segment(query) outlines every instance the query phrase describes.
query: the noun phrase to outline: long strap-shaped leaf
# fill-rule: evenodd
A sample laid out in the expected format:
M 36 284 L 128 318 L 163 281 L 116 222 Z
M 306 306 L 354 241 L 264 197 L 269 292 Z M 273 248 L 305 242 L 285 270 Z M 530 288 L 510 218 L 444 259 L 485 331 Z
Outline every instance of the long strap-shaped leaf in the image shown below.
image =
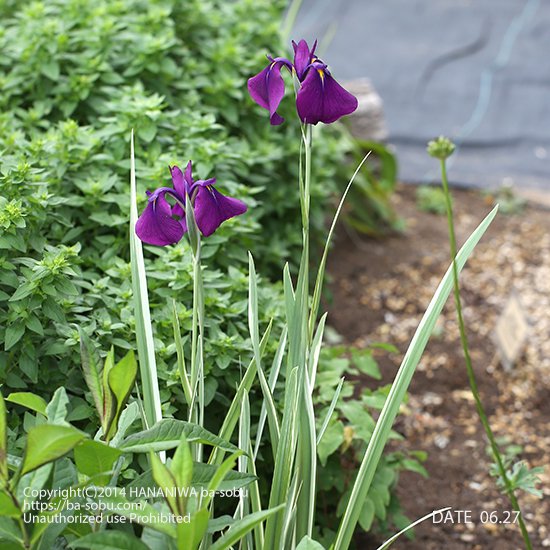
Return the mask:
M 146 427 L 151 427 L 162 418 L 161 406 L 157 374 L 152 328 L 150 315 L 146 276 L 141 242 L 135 234 L 135 227 L 138 217 L 136 201 L 136 186 L 134 144 L 134 135 L 132 130 L 131 139 L 130 206 L 130 226 L 129 231 L 131 267 L 136 329 L 136 338 L 140 369 L 146 425 Z
M 414 335 L 394 381 L 374 430 L 358 473 L 333 546 L 333 550 L 347 550 L 351 541 L 360 513 L 364 501 L 367 495 L 370 485 L 400 406 L 403 400 L 415 370 L 443 307 L 447 300 L 453 286 L 453 269 L 451 264 L 439 285 Z M 456 264 L 459 271 L 463 268 L 468 258 L 496 215 L 499 206 L 496 206 L 475 230 L 456 256 Z

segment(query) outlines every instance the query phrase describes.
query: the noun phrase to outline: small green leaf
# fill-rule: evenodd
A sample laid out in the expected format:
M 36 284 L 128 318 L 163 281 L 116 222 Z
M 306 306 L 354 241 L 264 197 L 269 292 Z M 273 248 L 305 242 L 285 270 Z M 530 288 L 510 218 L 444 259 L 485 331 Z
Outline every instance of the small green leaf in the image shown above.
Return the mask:
M 15 392 L 8 395 L 6 401 L 22 406 L 46 416 L 46 410 L 47 404 L 43 398 L 39 396 L 29 392 Z
M 50 424 L 63 425 L 67 424 L 65 420 L 69 401 L 64 387 L 60 387 L 55 392 L 50 402 L 46 408 L 46 415 Z
M 33 428 L 29 432 L 27 438 L 27 443 L 21 473 L 25 474 L 47 463 L 52 462 L 60 458 L 69 452 L 79 443 L 85 439 L 86 435 L 72 427 L 55 425 L 44 424 Z
M 370 531 L 374 519 L 375 513 L 375 507 L 373 501 L 367 497 L 361 509 L 359 517 L 359 523 L 363 530 L 367 532 Z
M 115 399 L 114 414 L 106 437 L 108 441 L 116 432 L 119 418 L 123 408 L 133 387 L 137 373 L 137 364 L 135 359 L 134 352 L 130 350 L 125 357 L 110 369 L 109 369 L 107 378 L 108 382 L 108 387 Z
M 16 321 L 8 326 L 6 330 L 4 341 L 5 350 L 7 351 L 13 347 L 21 338 L 25 332 L 25 324 L 21 321 Z
M 152 469 L 152 475 L 155 482 L 162 491 L 165 499 L 174 515 L 182 515 L 186 512 L 178 508 L 178 499 L 174 493 L 178 486 L 175 478 L 171 471 L 165 466 L 154 452 L 150 452 L 150 461 Z
M 80 340 L 80 344 L 81 362 L 85 381 L 92 395 L 96 408 L 101 420 L 103 419 L 103 387 L 101 383 L 101 370 L 100 363 L 92 343 L 89 337 L 83 330 L 79 328 Z
M 185 437 L 185 433 L 182 433 L 182 437 L 171 462 L 170 468 L 176 480 L 179 487 L 186 487 L 190 486 L 193 474 L 193 462 L 189 446 Z
M 321 464 L 325 467 L 328 457 L 339 448 L 343 441 L 344 435 L 344 426 L 340 420 L 329 425 L 325 431 L 317 447 L 317 453 Z

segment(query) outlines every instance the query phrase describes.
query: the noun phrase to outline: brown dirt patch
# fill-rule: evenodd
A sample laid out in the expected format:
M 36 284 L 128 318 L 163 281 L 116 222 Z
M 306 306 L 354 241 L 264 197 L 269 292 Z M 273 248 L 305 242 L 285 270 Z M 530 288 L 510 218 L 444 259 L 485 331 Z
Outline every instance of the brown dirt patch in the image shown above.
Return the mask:
M 548 465 L 550 440 L 550 212 L 529 205 L 520 215 L 499 214 L 475 251 L 461 277 L 462 296 L 473 361 L 483 401 L 496 434 L 522 446 L 522 457 L 531 466 L 546 466 L 542 479 L 543 500 L 521 492 L 520 500 L 535 548 L 550 547 L 550 469 Z M 409 392 L 411 398 L 394 425 L 407 439 L 391 446 L 427 450 L 430 455 L 425 465 L 431 476 L 427 480 L 411 473 L 402 474 L 397 491 L 405 512 L 413 520 L 436 509 L 451 506 L 456 510 L 471 510 L 473 522 L 438 525 L 428 521 L 416 528 L 416 541 L 403 539 L 393 546 L 396 550 L 450 550 L 483 549 L 514 550 L 523 546 L 517 525 L 483 525 L 479 520 L 481 511 L 497 511 L 500 517 L 511 508 L 506 499 L 500 495 L 488 473 L 490 461 L 486 453 L 486 440 L 476 414 L 468 384 L 453 302 L 449 300 L 415 374 Z M 399 355 L 378 354 L 386 383 L 392 380 L 414 331 L 438 283 L 449 263 L 446 218 L 417 210 L 413 187 L 402 187 L 395 197 L 395 207 L 407 224 L 406 233 L 381 239 L 370 239 L 347 233 L 342 227 L 329 261 L 332 301 L 329 305 L 329 321 L 348 343 L 363 346 L 382 341 L 394 344 L 399 350 Z M 518 294 L 531 325 L 525 352 L 511 372 L 505 372 L 499 362 L 492 336 L 496 321 L 513 289 Z M 491 208 L 491 203 L 476 191 L 454 191 L 457 236 L 461 244 Z

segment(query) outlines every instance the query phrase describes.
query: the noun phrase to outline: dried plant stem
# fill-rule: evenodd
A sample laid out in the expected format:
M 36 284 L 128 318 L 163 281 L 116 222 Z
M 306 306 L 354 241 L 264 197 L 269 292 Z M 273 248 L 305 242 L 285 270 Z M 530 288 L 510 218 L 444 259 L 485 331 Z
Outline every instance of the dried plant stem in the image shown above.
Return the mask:
M 507 475 L 505 466 L 481 400 L 473 368 L 470 354 L 467 334 L 463 317 L 456 260 L 457 249 L 452 205 L 447 176 L 445 159 L 440 159 L 442 184 L 445 196 L 451 257 L 453 269 L 454 295 L 460 334 L 470 388 L 474 399 L 477 412 L 488 439 L 501 476 L 505 485 L 505 491 L 512 505 L 514 511 L 518 512 L 518 521 L 525 544 L 527 550 L 532 550 L 532 546 L 526 526 L 522 516 L 519 504 L 510 481 Z

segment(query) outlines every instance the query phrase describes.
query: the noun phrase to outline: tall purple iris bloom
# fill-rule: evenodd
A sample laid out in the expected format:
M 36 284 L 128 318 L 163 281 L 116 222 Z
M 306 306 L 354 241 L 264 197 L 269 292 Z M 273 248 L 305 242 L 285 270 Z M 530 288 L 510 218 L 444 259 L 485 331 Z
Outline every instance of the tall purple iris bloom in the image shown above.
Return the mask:
M 267 56 L 270 62 L 268 66 L 257 75 L 248 80 L 248 90 L 253 100 L 259 105 L 269 111 L 271 125 L 280 125 L 284 120 L 276 111 L 284 95 L 285 87 L 281 72 L 282 67 L 286 67 L 290 72 L 294 72 L 300 84 L 296 99 L 297 111 L 302 122 L 309 124 L 315 124 L 321 122 L 329 124 L 356 110 L 358 105 L 357 99 L 340 85 L 331 75 L 325 63 L 315 56 L 316 40 L 311 50 L 306 41 L 302 39 L 297 45 L 293 40 L 294 56 L 294 64 L 285 58 L 280 57 L 274 58 Z
M 190 160 L 184 174 L 177 165 L 170 167 L 173 187 L 161 187 L 152 192 L 148 192 L 148 204 L 136 223 L 135 232 L 141 240 L 149 244 L 161 246 L 177 243 L 183 236 L 187 230 L 187 226 L 185 218 L 185 209 L 187 201 L 191 202 L 198 228 L 204 236 L 209 236 L 225 221 L 233 217 L 244 213 L 247 209 L 246 205 L 240 200 L 223 195 L 214 188 L 215 178 L 195 181 L 192 177 L 192 164 Z M 167 201 L 167 195 L 173 199 L 173 206 Z

